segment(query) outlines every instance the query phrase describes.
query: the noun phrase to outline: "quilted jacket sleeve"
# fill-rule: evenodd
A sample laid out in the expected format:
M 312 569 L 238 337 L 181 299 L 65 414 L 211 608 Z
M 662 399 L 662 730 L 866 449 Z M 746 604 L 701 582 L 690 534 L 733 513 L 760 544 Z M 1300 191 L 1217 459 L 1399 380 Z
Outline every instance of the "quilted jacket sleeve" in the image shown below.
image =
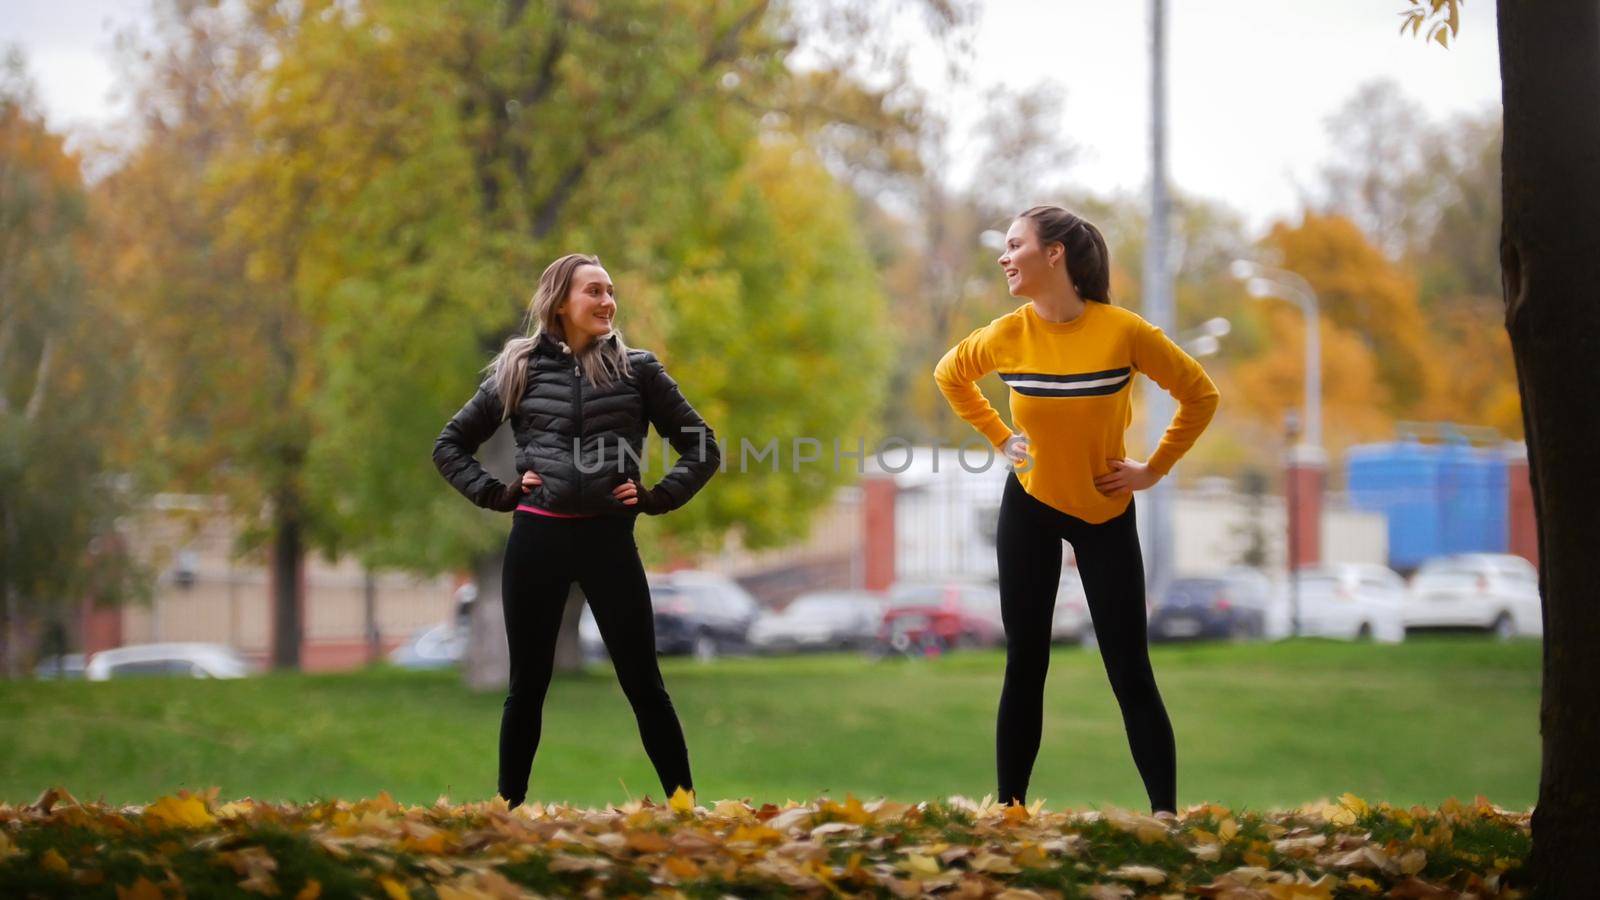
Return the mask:
M 674 467 L 651 489 L 642 511 L 652 514 L 660 514 L 682 506 L 700 490 L 720 468 L 721 452 L 712 429 L 684 397 L 677 384 L 654 355 L 647 353 L 642 357 L 640 382 L 647 417 L 655 430 L 667 440 L 680 455 Z
M 491 475 L 473 455 L 477 450 L 501 425 L 503 405 L 489 383 L 485 382 L 444 427 L 435 443 L 432 456 L 436 468 L 455 489 L 478 506 L 503 512 L 513 510 L 518 499 L 507 486 Z

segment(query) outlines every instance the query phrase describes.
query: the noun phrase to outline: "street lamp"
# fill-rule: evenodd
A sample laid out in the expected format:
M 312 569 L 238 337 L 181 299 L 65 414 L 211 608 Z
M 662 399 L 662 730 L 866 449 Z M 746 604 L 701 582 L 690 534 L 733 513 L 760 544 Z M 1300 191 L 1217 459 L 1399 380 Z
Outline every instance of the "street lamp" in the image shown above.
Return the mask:
M 1193 331 L 1183 337 L 1182 345 L 1189 354 L 1197 358 L 1208 357 L 1218 352 L 1220 348 L 1220 338 L 1230 333 L 1232 324 L 1225 318 L 1215 317 L 1205 322 Z
M 1244 282 L 1247 293 L 1254 298 L 1276 297 L 1294 302 L 1300 306 L 1306 322 L 1304 425 L 1304 443 L 1320 450 L 1322 437 L 1320 351 L 1320 316 L 1317 296 L 1308 282 L 1300 276 L 1290 271 L 1268 267 L 1240 258 L 1231 264 L 1230 271 L 1234 277 Z
M 1302 277 L 1290 271 L 1268 267 L 1241 258 L 1230 265 L 1231 274 L 1245 283 L 1246 292 L 1253 298 L 1277 297 L 1299 304 L 1305 320 L 1305 394 L 1303 420 L 1290 413 L 1285 424 L 1290 447 L 1287 492 L 1288 532 L 1288 565 L 1291 611 L 1291 636 L 1300 632 L 1299 550 L 1303 540 L 1316 540 L 1320 530 L 1314 529 L 1309 537 L 1301 534 L 1299 507 L 1310 498 L 1301 497 L 1301 471 L 1320 468 L 1324 462 L 1322 447 L 1320 336 L 1320 317 L 1318 299 L 1311 285 Z

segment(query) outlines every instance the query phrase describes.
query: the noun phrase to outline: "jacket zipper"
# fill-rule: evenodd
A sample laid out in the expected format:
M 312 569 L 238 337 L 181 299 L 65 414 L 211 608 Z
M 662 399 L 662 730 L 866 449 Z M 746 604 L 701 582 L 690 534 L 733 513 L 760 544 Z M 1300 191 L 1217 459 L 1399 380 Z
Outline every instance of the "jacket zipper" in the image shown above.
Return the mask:
M 582 383 L 581 368 L 575 358 L 573 367 L 574 381 L 573 403 L 574 417 L 576 425 L 576 441 L 574 461 L 575 476 L 577 480 L 576 509 L 581 509 L 584 497 L 583 490 L 583 475 L 581 459 L 581 453 L 583 430 L 582 397 Z

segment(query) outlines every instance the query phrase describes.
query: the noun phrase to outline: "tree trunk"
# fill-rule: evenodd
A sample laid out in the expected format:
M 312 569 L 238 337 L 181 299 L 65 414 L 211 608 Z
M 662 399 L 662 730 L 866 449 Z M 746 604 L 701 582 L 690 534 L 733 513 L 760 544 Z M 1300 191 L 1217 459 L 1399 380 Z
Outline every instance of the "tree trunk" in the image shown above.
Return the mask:
M 467 645 L 464 654 L 462 673 L 468 688 L 478 691 L 504 691 L 508 685 L 509 674 L 508 653 L 502 608 L 502 578 L 503 550 L 487 554 L 474 561 L 473 570 L 478 593 L 472 604 Z
M 1540 720 L 1543 749 L 1539 798 L 1533 817 L 1533 872 L 1542 896 L 1588 896 L 1600 880 L 1600 854 L 1594 853 L 1590 817 L 1600 800 L 1600 655 L 1600 609 L 1594 593 L 1600 582 L 1600 555 L 1593 551 L 1600 528 L 1600 467 L 1595 466 L 1600 439 L 1600 247 L 1600 41 L 1600 3 L 1501 0 L 1497 11 L 1504 112 L 1502 270 L 1507 325 L 1517 369 L 1529 455 L 1529 474 L 1537 519 L 1544 632 L 1543 681 Z
M 557 673 L 581 671 L 583 662 L 581 645 L 579 638 L 579 627 L 586 597 L 575 582 L 569 590 L 554 657 L 554 669 Z
M 477 600 L 473 602 L 463 669 L 464 680 L 471 689 L 481 691 L 505 691 L 509 680 L 509 661 L 507 640 L 504 627 L 501 569 L 505 558 L 502 551 L 484 555 L 474 566 L 478 589 Z M 554 658 L 554 669 L 556 673 L 579 671 L 583 663 L 579 636 L 579 625 L 584 603 L 584 596 L 575 582 L 569 590 Z
M 272 639 L 272 665 L 278 669 L 299 669 L 301 662 L 301 648 L 303 637 L 301 574 L 304 554 L 298 502 L 292 495 L 280 495 L 274 511 L 275 519 L 272 559 L 273 624 Z
M 20 676 L 20 668 L 17 663 L 17 644 L 15 633 L 18 626 L 19 610 L 14 585 L 16 575 L 12 560 L 13 546 L 10 505 L 0 504 L 0 552 L 0 600 L 4 602 L 0 609 L 0 655 L 4 656 L 0 663 L 0 672 L 5 678 L 13 680 Z
M 364 625 L 363 630 L 367 648 L 367 664 L 372 665 L 382 660 L 382 636 L 377 621 L 377 595 L 376 574 L 368 567 L 364 572 L 363 592 L 364 596 Z

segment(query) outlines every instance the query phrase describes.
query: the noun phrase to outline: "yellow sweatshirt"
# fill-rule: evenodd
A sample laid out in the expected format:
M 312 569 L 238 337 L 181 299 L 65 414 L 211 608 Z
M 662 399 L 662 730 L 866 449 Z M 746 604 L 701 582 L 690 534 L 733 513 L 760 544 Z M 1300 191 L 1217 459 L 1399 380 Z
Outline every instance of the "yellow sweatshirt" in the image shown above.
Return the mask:
M 1124 433 L 1132 418 L 1133 372 L 1142 372 L 1179 400 L 1177 414 L 1147 464 L 1164 477 L 1210 423 L 1219 401 L 1218 390 L 1199 364 L 1157 328 L 1130 310 L 1089 300 L 1080 316 L 1063 324 L 1042 319 L 1030 302 L 974 331 L 946 353 L 934 369 L 936 382 L 952 408 L 1000 450 L 1012 432 L 973 382 L 993 370 L 1009 385 L 1012 420 L 1028 441 L 1033 463 L 1016 474 L 1027 493 L 1059 511 L 1096 524 L 1124 513 L 1132 494 L 1113 497 L 1098 492 L 1093 479 L 1113 471 L 1108 460 L 1125 457 Z

